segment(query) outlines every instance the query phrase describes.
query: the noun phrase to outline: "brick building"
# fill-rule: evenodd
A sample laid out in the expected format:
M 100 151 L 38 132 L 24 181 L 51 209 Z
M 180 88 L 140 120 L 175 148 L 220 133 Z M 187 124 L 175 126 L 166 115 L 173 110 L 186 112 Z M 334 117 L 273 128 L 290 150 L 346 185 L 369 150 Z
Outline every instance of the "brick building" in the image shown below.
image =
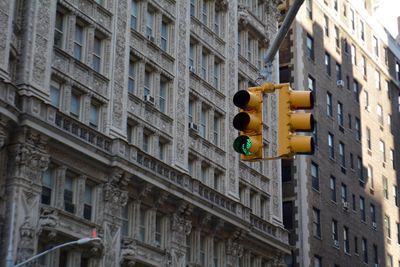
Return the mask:
M 293 162 L 287 161 L 282 163 L 284 224 L 290 232 L 290 244 L 294 246 L 294 266 L 400 266 L 400 231 L 398 174 L 400 153 L 400 48 L 393 38 L 383 29 L 373 17 L 372 1 L 320 0 L 306 0 L 299 12 L 290 33 L 280 51 L 280 78 L 282 82 L 291 82 L 294 88 L 312 90 L 315 94 L 314 114 L 316 121 L 315 135 L 316 149 L 314 156 L 298 156 Z

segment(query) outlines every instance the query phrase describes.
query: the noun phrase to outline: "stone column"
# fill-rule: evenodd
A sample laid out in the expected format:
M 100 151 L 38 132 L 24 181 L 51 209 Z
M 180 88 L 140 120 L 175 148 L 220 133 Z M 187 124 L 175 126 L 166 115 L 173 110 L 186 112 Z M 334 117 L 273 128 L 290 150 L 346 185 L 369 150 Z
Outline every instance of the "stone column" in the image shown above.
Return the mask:
M 128 192 L 125 190 L 128 184 L 127 179 L 122 170 L 114 169 L 108 182 L 103 187 L 104 215 L 103 224 L 104 234 L 103 238 L 104 250 L 104 255 L 102 265 L 103 267 L 114 266 L 119 266 L 120 262 L 120 241 L 122 221 L 121 220 L 122 208 L 127 204 L 128 198 Z
M 189 236 L 191 229 L 191 221 L 181 214 L 177 213 L 174 213 L 171 218 L 171 241 L 169 250 L 170 258 L 170 262 L 167 262 L 167 266 L 176 267 L 182 267 L 186 266 L 186 239 L 188 234 Z
M 9 147 L 9 154 L 8 163 L 10 167 L 6 177 L 6 195 L 7 215 L 8 221 L 6 226 L 7 240 L 4 245 L 5 248 L 11 245 L 13 252 L 12 257 L 16 263 L 28 258 L 36 253 L 37 245 L 37 234 L 36 229 L 40 214 L 39 208 L 41 192 L 42 174 L 48 167 L 49 159 L 46 146 L 46 138 L 37 133 L 30 130 L 31 129 L 24 128 L 17 134 Z

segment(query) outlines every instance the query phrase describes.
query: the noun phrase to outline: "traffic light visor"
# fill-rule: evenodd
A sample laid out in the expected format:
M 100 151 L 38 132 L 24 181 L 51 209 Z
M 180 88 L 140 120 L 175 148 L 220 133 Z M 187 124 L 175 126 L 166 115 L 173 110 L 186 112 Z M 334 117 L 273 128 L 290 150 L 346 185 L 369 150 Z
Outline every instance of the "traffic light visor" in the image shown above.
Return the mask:
M 233 124 L 234 128 L 241 131 L 251 132 L 255 132 L 260 129 L 259 128 L 261 124 L 260 118 L 257 116 L 253 114 L 245 112 L 240 112 L 235 116 L 233 120 Z
M 260 102 L 260 97 L 256 94 L 252 92 L 245 90 L 240 90 L 234 95 L 233 100 L 234 105 L 242 109 L 246 109 L 254 107 L 257 107 Z
M 314 105 L 314 101 L 313 92 L 309 91 L 290 91 L 290 107 L 293 109 L 313 109 Z

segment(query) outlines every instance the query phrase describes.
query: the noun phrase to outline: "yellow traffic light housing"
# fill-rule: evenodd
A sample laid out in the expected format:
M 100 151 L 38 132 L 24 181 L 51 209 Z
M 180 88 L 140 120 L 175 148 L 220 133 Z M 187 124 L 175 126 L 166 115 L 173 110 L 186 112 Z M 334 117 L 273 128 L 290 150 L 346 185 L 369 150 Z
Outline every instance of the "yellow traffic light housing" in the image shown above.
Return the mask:
M 311 113 L 303 112 L 294 112 L 299 109 L 313 109 L 313 94 L 309 91 L 295 91 L 290 89 L 289 84 L 283 84 L 279 91 L 279 103 L 278 116 L 279 120 L 278 125 L 279 129 L 278 140 L 278 157 L 290 157 L 295 154 L 312 154 L 314 151 L 314 142 L 312 136 L 304 136 L 296 135 L 295 132 L 300 131 L 304 131 L 308 132 L 313 131 L 314 123 L 313 115 Z
M 249 161 L 263 158 L 263 122 L 262 118 L 263 106 L 263 91 L 258 87 L 252 87 L 247 90 L 239 90 L 234 96 L 233 101 L 236 106 L 240 108 L 240 112 L 234 117 L 233 122 L 234 128 L 240 131 L 240 135 L 235 140 L 233 144 L 234 150 L 240 154 L 240 160 Z

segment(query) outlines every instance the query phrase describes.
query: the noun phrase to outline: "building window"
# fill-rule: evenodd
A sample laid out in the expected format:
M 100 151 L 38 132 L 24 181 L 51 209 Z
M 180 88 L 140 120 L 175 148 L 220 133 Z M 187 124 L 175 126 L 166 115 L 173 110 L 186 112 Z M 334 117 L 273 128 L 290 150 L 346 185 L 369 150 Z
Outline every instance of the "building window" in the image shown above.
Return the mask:
M 376 213 L 375 206 L 374 204 L 370 204 L 371 219 L 372 223 L 375 223 L 376 225 Z
M 308 75 L 308 90 L 312 91 L 313 93 L 314 91 L 314 98 L 315 96 L 315 80 L 312 76 Z
M 365 56 L 362 56 L 361 59 L 361 67 L 363 71 L 363 74 L 365 80 L 367 77 L 367 69 L 366 60 Z
M 336 79 L 337 81 L 342 80 L 342 76 L 341 65 L 338 63 L 336 63 Z
M 355 14 L 353 9 L 350 9 L 350 16 L 351 24 L 351 28 L 354 32 L 355 28 Z
M 201 110 L 200 118 L 200 122 L 199 133 L 201 137 L 206 138 L 207 134 L 207 122 L 208 110 L 203 106 Z
M 191 41 L 189 48 L 189 67 L 194 68 L 194 64 L 195 50 L 195 46 Z
M 94 187 L 92 183 L 88 181 L 85 182 L 84 202 L 83 213 L 83 217 L 88 220 L 91 220 L 92 218 L 92 214 L 93 196 L 93 191 Z
M 43 172 L 42 179 L 42 183 L 41 202 L 42 204 L 51 205 L 52 203 L 52 196 L 54 181 L 54 177 L 53 179 L 54 174 L 54 170 L 50 168 L 47 169 L 47 170 Z
M 121 236 L 124 237 L 128 236 L 129 234 L 129 203 L 122 208 L 121 217 L 122 222 L 121 231 Z
M 378 120 L 381 125 L 383 125 L 383 113 L 382 106 L 379 104 L 378 103 L 376 110 L 378 116 Z
M 312 20 L 313 16 L 312 0 L 306 0 L 306 6 L 307 14 L 308 18 Z
M 320 210 L 315 208 L 313 208 L 313 235 L 320 238 L 321 237 L 321 233 L 320 216 Z
M 221 265 L 219 264 L 220 260 L 219 245 L 218 241 L 215 240 L 213 243 L 213 267 L 218 267 Z
M 327 104 L 327 114 L 328 116 L 332 116 L 333 114 L 332 100 L 332 96 L 331 93 L 327 92 L 326 100 Z
M 64 34 L 64 14 L 60 13 L 62 12 L 57 11 L 56 14 L 55 26 L 54 39 L 54 46 L 55 46 L 61 49 L 63 48 L 63 44 L 64 40 L 63 38 Z
M 379 54 L 379 45 L 377 37 L 373 36 L 373 49 L 374 53 L 378 58 Z
M 196 15 L 195 10 L 196 12 L 196 0 L 190 0 L 190 14 L 191 16 L 195 16 Z
M 208 180 L 209 170 L 209 166 L 205 164 L 202 164 L 201 167 L 200 177 L 203 184 L 207 184 Z
M 325 63 L 326 71 L 329 76 L 331 76 L 331 59 L 329 54 L 327 53 L 325 53 Z
M 353 65 L 357 65 L 356 54 L 356 49 L 355 45 L 352 44 L 351 47 L 351 62 Z
M 345 225 L 343 228 L 343 235 L 344 251 L 346 253 L 350 253 L 350 249 L 349 236 L 349 231 L 347 227 Z
M 81 60 L 83 59 L 83 55 L 84 37 L 84 29 L 82 25 L 76 24 L 75 26 L 74 45 L 74 57 L 79 60 Z
M 138 240 L 142 242 L 145 242 L 146 240 L 146 210 L 141 206 L 139 210 L 139 215 L 138 232 Z
M 67 173 L 64 183 L 64 210 L 70 213 L 75 213 L 74 196 L 74 180 L 71 174 L 69 173 Z
M 375 87 L 377 90 L 381 90 L 381 76 L 378 70 L 375 70 Z
M 60 103 L 61 87 L 60 83 L 56 82 L 57 81 L 52 80 L 50 86 L 50 96 L 51 104 L 56 107 L 58 108 L 60 107 Z
M 398 62 L 396 62 L 395 67 L 396 77 L 397 81 L 400 81 L 400 63 Z
M 337 242 L 334 243 L 337 243 L 337 247 L 338 245 L 338 228 L 337 221 L 333 219 L 331 224 L 332 236 L 332 240 Z M 335 245 L 336 247 L 336 244 Z
M 150 37 L 154 36 L 154 24 L 155 12 L 150 8 L 152 7 L 148 6 L 146 20 L 146 35 Z
M 220 140 L 220 116 L 218 115 L 214 115 L 214 120 L 213 139 L 213 143 L 217 146 L 219 146 Z
M 337 110 L 338 124 L 341 126 L 343 126 L 344 120 L 343 108 L 343 104 L 340 102 L 338 102 L 337 106 Z
M 132 94 L 136 93 L 135 92 L 136 74 L 136 62 L 131 59 L 129 62 L 128 79 L 128 92 Z
M 394 197 L 396 207 L 400 206 L 399 205 L 398 193 L 398 189 L 397 185 L 393 185 L 392 189 L 393 191 L 393 199 Z
M 365 91 L 364 89 L 364 96 L 365 108 L 368 112 L 370 108 L 369 105 L 369 96 L 368 91 Z
M 203 24 L 208 25 L 208 9 L 209 9 L 208 5 L 209 5 L 208 1 L 206 1 L 204 0 L 202 6 L 202 20 Z
M 360 202 L 359 204 L 360 208 L 361 220 L 365 222 L 366 220 L 365 204 L 365 200 L 364 197 L 360 196 Z
M 215 10 L 214 17 L 214 34 L 215 32 L 218 36 L 220 32 L 221 16 L 221 12 L 219 10 Z
M 334 147 L 334 135 L 330 133 L 328 133 L 328 151 L 329 157 L 333 159 L 335 158 Z
M 168 82 L 165 77 L 161 77 L 160 80 L 159 97 L 159 109 L 162 113 L 166 113 L 167 101 L 168 83 Z
M 382 162 L 386 162 L 386 150 L 384 141 L 380 140 L 379 141 L 379 148 L 381 160 Z
M 359 255 L 358 254 L 359 252 L 358 249 L 358 237 L 356 236 L 354 236 L 354 248 L 355 254 Z
M 315 255 L 314 258 L 314 263 L 313 267 L 322 267 L 322 258 L 319 256 Z
M 348 202 L 347 187 L 346 185 L 342 183 L 341 186 L 341 201 L 342 203 L 346 203 Z
M 149 95 L 151 95 L 151 90 L 152 78 L 152 74 L 149 70 L 145 70 L 144 83 L 144 95 L 145 97 Z
M 207 54 L 204 50 L 202 53 L 201 62 L 201 77 L 205 80 L 207 81 L 208 65 L 208 52 Z
M 335 28 L 335 40 L 336 48 L 340 48 L 340 34 L 339 29 L 336 25 Z
M 355 125 L 356 139 L 357 141 L 361 141 L 361 126 L 360 119 L 356 117 L 355 120 Z
M 166 21 L 164 20 L 162 20 L 161 25 L 161 48 L 163 51 L 167 51 L 168 49 L 168 35 L 169 37 L 168 31 L 168 25 Z
M 364 183 L 363 172 L 362 167 L 363 169 L 362 164 L 362 159 L 361 157 L 357 157 L 357 174 L 359 178 L 359 180 L 363 183 Z
M 213 78 L 213 86 L 217 89 L 221 88 L 220 87 L 220 83 L 219 78 L 221 74 L 220 75 L 221 71 L 221 64 L 217 61 L 215 61 L 214 64 L 214 69 L 213 73 L 214 71 Z
M 362 41 L 365 41 L 365 29 L 364 22 L 360 20 L 360 37 Z
M 350 168 L 353 169 L 354 169 L 354 157 L 352 153 L 350 153 Z
M 346 163 L 345 165 L 345 145 L 341 142 L 339 142 L 339 155 L 340 163 L 342 167 L 345 167 Z
M 158 143 L 159 143 L 159 152 L 158 150 L 159 155 L 160 156 L 158 156 L 160 160 L 165 160 L 166 156 L 165 157 L 167 146 L 167 141 L 162 139 L 161 137 Z
M 76 91 L 72 91 L 71 95 L 70 110 L 70 115 L 78 119 L 79 119 L 80 115 L 80 97 L 81 97 Z
M 157 247 L 161 247 L 162 245 L 162 221 L 163 217 L 161 213 L 157 212 L 156 214 L 155 221 L 155 243 Z
M 314 139 L 314 145 L 317 146 L 318 146 L 318 125 L 317 121 L 314 121 L 314 128 L 312 134 L 312 135 Z
M 396 223 L 397 227 L 397 241 L 399 245 L 400 243 L 400 223 Z
M 136 30 L 137 30 L 138 11 L 138 0 L 132 0 L 131 3 L 131 18 L 130 25 L 131 29 Z
M 312 186 L 312 188 L 318 191 L 319 191 L 319 178 L 318 165 L 316 163 L 312 162 L 311 167 Z
M 314 45 L 313 38 L 309 35 L 307 35 L 306 46 L 307 44 L 307 56 L 312 60 L 314 60 Z M 400 81 L 400 78 L 399 79 Z
M 390 150 L 389 158 L 391 163 L 392 169 L 396 169 L 395 165 L 394 156 L 394 151 L 395 150 L 391 149 Z
M 368 263 L 368 253 L 367 240 L 366 238 L 362 238 L 362 242 L 361 246 L 362 244 L 361 249 L 362 247 L 363 261 L 366 263 Z
M 387 253 L 386 258 L 387 267 L 394 267 L 393 262 L 393 256 L 389 254 L 388 255 Z
M 189 98 L 188 113 L 188 119 L 189 123 L 193 122 L 193 115 L 194 105 L 194 101 L 190 99 Z
M 94 40 L 93 59 L 92 66 L 95 71 L 100 72 L 101 72 L 101 64 L 102 46 L 102 41 L 97 35 L 96 37 L 95 35 Z
M 324 31 L 326 36 L 329 37 L 329 19 L 325 14 L 324 16 Z
M 390 239 L 391 237 L 391 231 L 390 218 L 389 216 L 385 214 L 384 217 L 384 228 L 386 236 L 386 237 Z
M 148 153 L 149 153 L 151 148 L 150 145 L 151 135 L 148 131 L 144 129 L 143 131 L 142 140 L 142 147 L 143 151 L 147 152 Z
M 330 176 L 330 183 L 331 199 L 332 201 L 336 202 L 336 178 L 334 176 Z
M 97 129 L 98 128 L 99 120 L 99 109 L 100 111 L 99 105 L 95 103 L 91 103 L 90 106 L 90 112 L 89 121 L 89 125 Z
M 373 173 L 373 169 L 371 165 L 368 165 L 367 170 L 367 177 L 368 181 L 370 184 L 371 188 L 374 188 L 374 182 Z
M 206 248 L 206 239 L 204 235 L 202 233 L 200 236 L 200 262 L 201 266 L 205 266 L 205 262 Z
M 382 178 L 383 194 L 386 199 L 389 199 L 388 188 L 388 180 L 387 178 L 383 176 Z

